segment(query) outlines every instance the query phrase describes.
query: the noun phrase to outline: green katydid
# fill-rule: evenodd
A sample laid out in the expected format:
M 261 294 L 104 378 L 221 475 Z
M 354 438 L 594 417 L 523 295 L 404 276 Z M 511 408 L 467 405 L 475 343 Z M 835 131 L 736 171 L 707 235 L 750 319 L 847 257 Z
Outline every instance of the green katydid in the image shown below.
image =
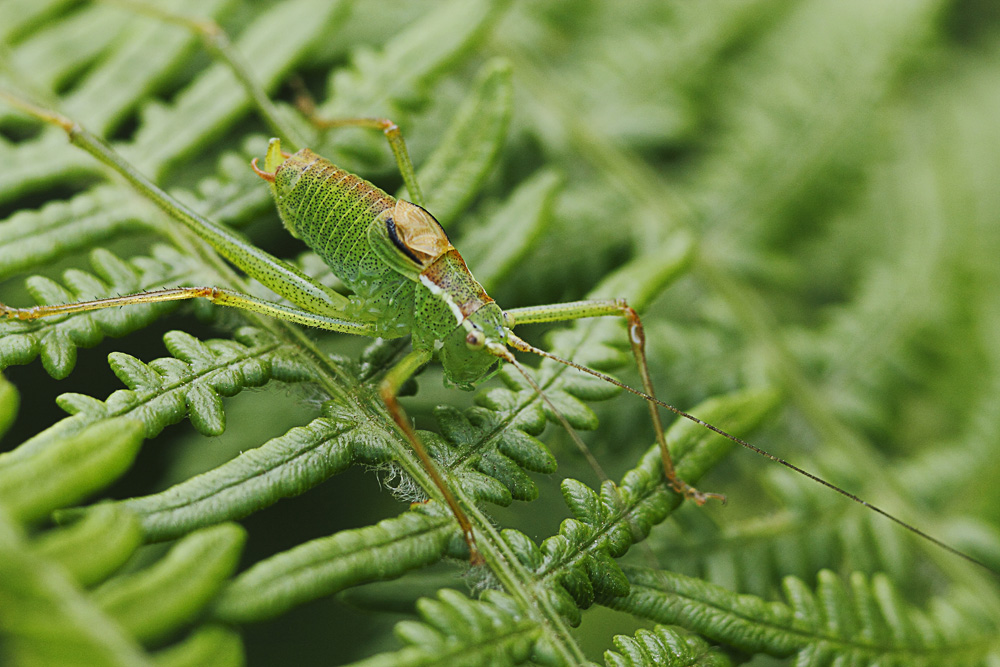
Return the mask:
M 10 319 L 27 320 L 132 304 L 199 298 L 307 326 L 364 336 L 389 338 L 412 335 L 412 350 L 390 369 L 380 385 L 380 395 L 396 424 L 410 443 L 459 524 L 475 564 L 483 561 L 476 548 L 473 525 L 430 457 L 396 398 L 402 385 L 435 356 L 441 362 L 446 382 L 468 388 L 489 375 L 499 360 L 516 366 L 544 401 L 549 401 L 508 348 L 543 355 L 623 388 L 647 400 L 668 484 L 678 493 L 700 504 L 722 495 L 698 491 L 676 475 L 658 412 L 659 405 L 848 497 L 966 560 L 979 562 L 850 493 L 656 398 L 646 363 L 644 334 L 640 318 L 624 299 L 594 300 L 502 310 L 475 279 L 437 221 L 426 211 L 405 144 L 396 125 L 385 119 L 348 119 L 334 124 L 378 128 L 386 134 L 407 188 L 416 203 L 392 197 L 370 183 L 331 164 L 306 148 L 292 155 L 282 152 L 279 139 L 270 140 L 262 170 L 254 159 L 250 166 L 271 188 L 280 215 L 288 231 L 314 249 L 353 292 L 349 298 L 321 284 L 294 267 L 231 234 L 169 196 L 131 166 L 108 145 L 67 118 L 2 93 L 3 99 L 40 119 L 62 127 L 73 142 L 119 172 L 141 192 L 208 243 L 225 258 L 292 304 L 277 303 L 221 287 L 180 287 L 76 303 L 17 308 L 0 304 L 0 314 Z M 643 384 L 643 391 L 633 389 L 604 374 L 540 350 L 512 333 L 515 325 L 607 316 L 626 319 L 630 344 Z M 576 437 L 566 420 L 549 404 L 572 436 Z

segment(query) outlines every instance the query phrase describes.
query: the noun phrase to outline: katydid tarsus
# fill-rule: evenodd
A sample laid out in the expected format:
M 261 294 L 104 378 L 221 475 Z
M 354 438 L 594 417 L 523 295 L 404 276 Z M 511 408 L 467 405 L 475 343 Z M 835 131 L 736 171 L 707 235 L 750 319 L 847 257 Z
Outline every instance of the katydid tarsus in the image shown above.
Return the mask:
M 146 196 L 213 247 L 218 253 L 292 304 L 270 301 L 222 287 L 178 287 L 77 303 L 17 308 L 0 304 L 0 314 L 11 319 L 28 320 L 133 304 L 199 298 L 310 327 L 373 337 L 412 336 L 412 349 L 385 374 L 378 391 L 392 418 L 411 445 L 457 521 L 470 548 L 472 563 L 482 563 L 472 523 L 432 460 L 396 398 L 402 384 L 435 357 L 441 362 L 446 382 L 468 388 L 489 375 L 499 361 L 514 365 L 544 401 L 549 401 L 527 371 L 515 360 L 510 348 L 551 358 L 630 391 L 647 401 L 663 464 L 665 479 L 676 492 L 702 505 L 710 497 L 725 501 L 722 495 L 700 492 L 676 476 L 657 407 L 663 407 L 787 467 L 863 505 L 950 552 L 986 568 L 984 564 L 840 488 L 675 407 L 656 399 L 644 352 L 645 340 L 640 318 L 624 299 L 594 300 L 502 310 L 473 277 L 441 226 L 425 208 L 403 138 L 394 123 L 380 119 L 350 119 L 334 123 L 374 128 L 385 132 L 413 203 L 393 197 L 364 180 L 337 167 L 306 148 L 294 154 L 283 153 L 279 139 L 271 139 L 262 169 L 255 158 L 250 166 L 270 187 L 286 229 L 317 252 L 353 292 L 349 298 L 322 285 L 292 266 L 242 240 L 176 201 L 137 171 L 105 143 L 65 117 L 5 94 L 1 98 L 42 120 L 62 127 L 73 142 L 121 174 Z M 623 318 L 644 390 L 633 389 L 604 374 L 540 350 L 513 334 L 515 325 L 608 316 Z M 550 403 L 557 416 L 575 439 L 569 424 Z

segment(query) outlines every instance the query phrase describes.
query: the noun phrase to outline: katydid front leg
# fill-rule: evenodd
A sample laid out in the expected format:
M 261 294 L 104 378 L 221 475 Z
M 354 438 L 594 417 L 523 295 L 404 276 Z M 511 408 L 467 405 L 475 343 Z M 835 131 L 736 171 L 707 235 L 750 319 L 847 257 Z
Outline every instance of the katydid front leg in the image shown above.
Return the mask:
M 627 322 L 629 342 L 638 368 L 645 393 L 655 399 L 654 387 L 648 369 L 645 351 L 645 334 L 639 315 L 623 298 L 622 299 L 590 300 L 512 309 L 506 312 L 515 325 L 535 323 L 568 321 L 583 318 L 612 316 L 623 317 Z M 658 408 L 654 402 L 647 400 L 649 410 L 661 456 L 666 479 L 675 491 L 703 506 L 710 497 L 725 502 L 725 495 L 701 492 L 678 477 L 667 444 Z M 562 363 L 609 380 L 620 386 L 624 386 L 608 377 L 573 362 L 558 358 L 529 344 L 512 334 L 508 339 L 508 344 L 516 349 L 556 359 Z

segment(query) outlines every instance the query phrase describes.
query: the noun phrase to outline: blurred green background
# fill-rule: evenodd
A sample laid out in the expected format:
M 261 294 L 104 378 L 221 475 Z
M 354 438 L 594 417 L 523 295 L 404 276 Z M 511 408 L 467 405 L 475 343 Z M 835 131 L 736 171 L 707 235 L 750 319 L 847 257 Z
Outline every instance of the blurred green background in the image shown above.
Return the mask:
M 452 233 L 467 234 L 519 183 L 547 168 L 563 179 L 547 229 L 492 294 L 505 308 L 581 298 L 612 269 L 679 234 L 691 234 L 697 248 L 690 272 L 645 314 L 652 374 L 662 398 L 685 409 L 712 395 L 749 386 L 777 387 L 784 407 L 751 442 L 824 476 L 1000 570 L 1000 122 L 1000 7 L 985 0 L 616 0 L 512 1 L 426 89 L 394 91 L 381 109 L 356 109 L 359 115 L 389 114 L 401 124 L 417 166 L 429 154 L 482 63 L 501 55 L 513 65 L 514 102 L 508 137 L 481 196 Z M 728 507 L 685 508 L 650 540 L 658 565 L 773 600 L 780 577 L 792 573 L 812 582 L 818 569 L 888 571 L 909 599 L 922 604 L 930 593 L 980 594 L 986 608 L 997 611 L 995 580 L 986 585 L 964 563 L 746 451 L 734 455 L 699 486 L 729 495 Z M 1 56 L 7 81 L 62 99 L 62 107 L 84 124 L 128 145 L 157 114 L 166 114 L 210 58 L 195 42 L 180 62 L 142 91 L 121 82 L 126 100 L 109 119 L 74 98 L 128 32 L 128 12 L 101 49 L 55 35 L 89 11 L 123 12 L 86 3 L 0 1 Z M 444 566 L 381 589 L 314 603 L 243 633 L 251 664 L 275 664 L 293 654 L 298 664 L 343 663 L 395 646 L 389 630 L 413 597 L 456 582 Z M 108 493 L 117 498 L 159 491 L 311 418 L 318 399 L 301 388 L 279 388 L 246 393 L 227 402 L 227 434 L 207 441 L 183 423 L 144 449 L 135 468 Z M 318 489 L 249 517 L 245 564 L 336 530 L 367 525 L 402 509 L 373 474 L 357 469 Z M 148 360 L 162 354 L 161 334 L 176 327 L 206 337 L 219 331 L 186 309 L 137 334 L 81 354 L 75 374 L 56 384 L 34 364 L 4 371 L 22 393 L 22 411 L 4 446 L 12 446 L 63 416 L 52 401 L 60 392 L 79 391 L 102 398 L 120 386 L 104 359 L 114 349 Z M 314 95 L 324 101 L 336 77 L 371 56 L 439 4 L 381 0 L 354 3 L 294 68 Z M 613 479 L 635 464 L 636 444 L 653 442 L 643 403 L 621 397 L 595 407 L 602 427 L 585 439 Z M 544 438 L 561 462 L 558 477 L 535 476 L 543 497 L 533 505 L 495 511 L 499 522 L 542 540 L 567 516 L 557 485 L 563 476 L 598 482 L 552 425 Z M 213 171 L 222 151 L 259 151 L 265 128 L 253 113 L 247 112 L 159 173 L 170 187 L 192 187 Z M 392 192 L 400 180 L 379 140 L 347 138 L 347 165 Z M 431 368 L 406 406 L 424 428 L 438 403 L 471 405 L 471 397 L 444 390 Z M 6 172 L 35 168 L 18 147 L 34 130 L 0 110 L 0 155 Z M 604 611 L 578 634 L 592 659 L 599 659 L 613 632 L 633 632 L 633 620 Z M 254 242 L 284 257 L 301 251 L 267 210 L 246 227 Z M 0 219 L 84 187 L 69 180 L 27 195 L 2 199 Z M 232 3 L 216 17 L 233 36 L 273 2 Z M 123 255 L 146 248 L 153 235 L 133 234 L 101 240 Z M 2 285 L 4 302 L 27 302 L 18 270 Z M 339 338 L 323 342 L 336 354 L 357 357 L 364 342 Z M 295 90 L 288 76 L 274 86 L 275 97 L 291 101 Z M 274 44 L 243 55 L 254 70 Z M 77 254 L 49 267 L 53 274 L 81 262 Z

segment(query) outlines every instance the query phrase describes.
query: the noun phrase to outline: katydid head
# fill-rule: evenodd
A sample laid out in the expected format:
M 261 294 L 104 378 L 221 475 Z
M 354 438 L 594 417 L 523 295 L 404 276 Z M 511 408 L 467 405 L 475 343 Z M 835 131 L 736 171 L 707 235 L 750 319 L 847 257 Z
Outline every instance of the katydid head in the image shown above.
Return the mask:
M 446 380 L 450 383 L 461 388 L 469 388 L 489 374 L 498 361 L 495 350 L 500 349 L 506 350 L 506 342 L 508 331 L 505 326 L 506 319 L 502 310 L 493 301 L 483 305 L 467 317 L 447 336 L 442 340 L 438 352 Z

